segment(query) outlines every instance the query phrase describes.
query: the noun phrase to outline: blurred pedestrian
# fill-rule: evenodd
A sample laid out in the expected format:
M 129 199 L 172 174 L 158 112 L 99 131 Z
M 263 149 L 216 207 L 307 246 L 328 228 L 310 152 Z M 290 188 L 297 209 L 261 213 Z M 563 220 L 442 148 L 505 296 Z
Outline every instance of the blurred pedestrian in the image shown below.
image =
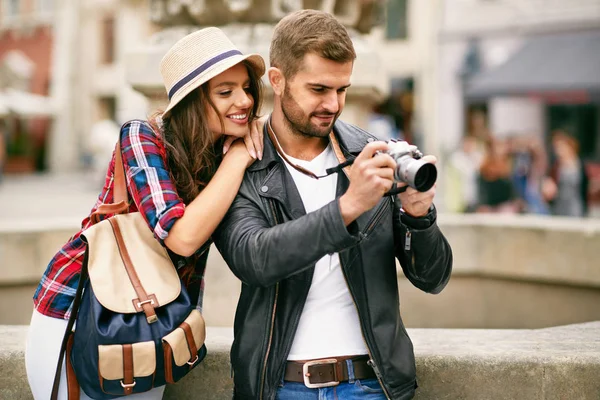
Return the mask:
M 479 171 L 483 158 L 484 154 L 478 151 L 477 140 L 474 136 L 467 136 L 463 138 L 460 149 L 452 153 L 449 160 L 448 171 L 448 184 L 447 205 L 450 211 L 457 212 L 471 212 L 475 211 L 478 201 L 478 183 Z
M 170 101 L 164 113 L 158 113 L 149 122 L 136 120 L 124 124 L 120 131 L 120 149 L 131 203 L 127 205 L 129 212 L 140 211 L 158 241 L 168 250 L 170 256 L 198 309 L 202 306 L 203 277 L 211 235 L 229 207 L 237 192 L 246 168 L 261 156 L 263 139 L 256 127 L 252 133 L 250 127 L 259 109 L 261 98 L 261 78 L 265 69 L 263 58 L 257 55 L 243 56 L 218 28 L 206 28 L 187 35 L 173 46 L 162 59 L 160 68 Z M 46 400 L 50 398 L 57 361 L 79 279 L 86 249 L 81 233 L 92 225 L 91 214 L 100 214 L 98 206 L 114 202 L 114 170 L 123 166 L 116 165 L 113 153 L 101 193 L 89 216 L 83 220 L 81 230 L 71 238 L 50 262 L 34 295 L 34 310 L 27 339 L 26 358 L 27 375 L 34 398 Z M 132 399 L 161 399 L 165 387 L 157 387 L 148 392 L 127 396 Z M 59 391 L 59 399 L 68 399 L 64 376 Z M 89 399 L 82 391 L 81 399 Z
M 544 148 L 540 140 L 533 136 L 527 135 L 514 136 L 509 139 L 510 157 L 512 160 L 512 175 L 513 185 L 517 195 L 522 202 L 524 212 L 539 214 L 549 214 L 548 206 L 541 194 L 541 189 L 542 179 L 547 168 L 547 156 Z
M 551 210 L 553 215 L 578 217 L 587 215 L 588 202 L 587 202 L 589 179 L 585 169 L 585 165 L 579 155 L 579 144 L 576 139 L 563 130 L 557 130 L 552 133 L 552 147 L 554 155 L 554 161 L 550 169 L 549 175 L 545 180 L 543 188 L 543 194 L 546 200 L 550 202 Z
M 511 161 L 511 175 L 513 183 L 513 186 L 517 196 L 524 201 L 525 199 L 529 175 L 531 170 L 533 161 L 527 138 L 523 135 L 516 135 L 506 138 L 509 153 L 509 157 Z
M 488 127 L 487 116 L 486 112 L 483 109 L 475 108 L 469 111 L 467 122 L 466 136 L 473 137 L 476 139 L 478 150 L 484 153 L 488 142 L 492 139 L 492 135 Z
M 479 203 L 477 209 L 478 212 L 506 213 L 515 213 L 521 210 L 522 204 L 519 200 L 511 177 L 512 170 L 508 144 L 506 140 L 494 138 L 488 141 L 486 152 L 480 168 L 478 197 Z
M 390 139 L 403 140 L 402 132 L 397 128 L 393 116 L 388 111 L 386 105 L 388 102 L 378 103 L 374 108 L 372 112 L 369 116 L 367 130 L 375 135 L 379 140 L 389 141 Z

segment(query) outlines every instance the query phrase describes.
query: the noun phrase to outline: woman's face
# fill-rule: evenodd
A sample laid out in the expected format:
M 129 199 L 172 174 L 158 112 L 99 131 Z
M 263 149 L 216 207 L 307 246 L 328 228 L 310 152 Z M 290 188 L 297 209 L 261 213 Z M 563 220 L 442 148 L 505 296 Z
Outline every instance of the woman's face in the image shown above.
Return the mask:
M 556 155 L 559 159 L 568 159 L 573 158 L 574 152 L 568 142 L 562 138 L 558 137 L 553 139 L 553 145 L 554 151 Z
M 249 130 L 248 125 L 248 118 L 252 110 L 254 100 L 250 92 L 250 80 L 246 66 L 241 63 L 232 67 L 213 78 L 208 82 L 210 98 L 218 111 L 218 115 L 209 104 L 207 111 L 209 128 L 214 133 L 216 138 L 223 134 L 232 136 L 241 137 L 247 134 Z M 221 124 L 221 118 L 223 121 L 223 127 Z

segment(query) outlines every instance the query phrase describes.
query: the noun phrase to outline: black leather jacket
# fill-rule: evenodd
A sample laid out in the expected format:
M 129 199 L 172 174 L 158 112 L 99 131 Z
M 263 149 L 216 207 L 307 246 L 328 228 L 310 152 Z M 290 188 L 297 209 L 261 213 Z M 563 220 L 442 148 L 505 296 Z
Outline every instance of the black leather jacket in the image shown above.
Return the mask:
M 399 200 L 385 196 L 376 207 L 361 216 L 347 228 L 342 219 L 338 200 L 350 183 L 343 173 L 338 174 L 337 199 L 319 210 L 306 214 L 299 194 L 289 172 L 276 152 L 265 130 L 264 157 L 248 168 L 239 192 L 226 216 L 213 236 L 218 249 L 233 272 L 242 282 L 242 289 L 236 312 L 231 356 L 234 378 L 234 398 L 261 399 L 274 399 L 283 375 L 286 361 L 311 283 L 316 261 L 330 253 L 338 252 L 343 272 L 357 308 L 363 335 L 371 358 L 371 363 L 389 399 L 411 399 L 416 387 L 414 349 L 400 317 L 395 256 L 399 260 L 405 275 L 417 288 L 430 293 L 439 293 L 449 280 L 452 263 L 451 249 L 435 222 L 435 208 L 430 213 L 426 229 L 411 229 L 401 220 Z M 347 158 L 356 156 L 374 137 L 354 126 L 337 121 L 333 130 Z

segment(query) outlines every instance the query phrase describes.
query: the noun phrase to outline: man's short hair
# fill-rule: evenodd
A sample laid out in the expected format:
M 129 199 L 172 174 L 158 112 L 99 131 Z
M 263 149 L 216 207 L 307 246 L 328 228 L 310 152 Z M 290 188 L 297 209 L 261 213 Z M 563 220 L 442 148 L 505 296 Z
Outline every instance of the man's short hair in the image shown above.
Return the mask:
M 314 53 L 326 59 L 341 63 L 355 61 L 356 54 L 351 40 L 345 27 L 334 17 L 330 13 L 314 10 L 300 10 L 286 16 L 276 25 L 270 47 L 270 65 L 280 69 L 286 79 L 290 79 L 299 71 L 304 56 L 309 53 Z

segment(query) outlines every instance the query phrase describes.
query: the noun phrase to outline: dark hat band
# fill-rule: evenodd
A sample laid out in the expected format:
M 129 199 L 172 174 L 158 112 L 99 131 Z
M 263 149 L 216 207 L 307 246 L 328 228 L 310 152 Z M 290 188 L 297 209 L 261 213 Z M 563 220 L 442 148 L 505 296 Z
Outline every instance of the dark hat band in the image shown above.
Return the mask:
M 231 50 L 224 53 L 222 53 L 210 59 L 200 66 L 183 78 L 176 83 L 168 93 L 169 101 L 173 97 L 175 93 L 185 85 L 212 66 L 221 61 L 231 57 L 235 55 L 242 55 L 241 51 L 235 50 Z

